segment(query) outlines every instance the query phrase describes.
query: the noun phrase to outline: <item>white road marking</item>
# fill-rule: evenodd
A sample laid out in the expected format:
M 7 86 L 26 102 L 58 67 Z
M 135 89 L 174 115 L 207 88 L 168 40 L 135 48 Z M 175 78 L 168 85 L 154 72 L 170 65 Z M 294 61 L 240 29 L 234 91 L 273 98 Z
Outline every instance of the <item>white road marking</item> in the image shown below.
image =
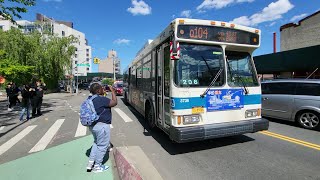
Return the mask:
M 29 126 L 22 131 L 18 134 L 2 145 L 0 147 L 0 155 L 1 155 L 11 148 L 13 146 L 18 142 L 24 137 L 32 131 L 36 126 L 37 125 L 31 125 L 33 126 Z
M 0 129 L 1 132 L 4 128 L 4 126 L 1 126 Z
M 73 112 L 77 113 L 77 111 L 75 111 Z
M 78 124 L 78 125 L 75 135 L 75 137 L 85 136 L 87 131 L 87 127 L 83 126 L 80 121 L 80 118 Z
M 125 122 L 132 122 L 133 120 L 129 117 L 121 110 L 118 108 L 114 108 L 114 109 L 121 117 Z
M 80 113 L 77 114 L 80 115 Z
M 112 124 L 110 124 L 110 128 L 114 128 Z
M 49 129 L 45 134 L 39 141 L 29 152 L 29 153 L 41 151 L 45 149 L 47 145 L 48 145 L 55 135 L 63 123 L 65 119 L 58 119 Z

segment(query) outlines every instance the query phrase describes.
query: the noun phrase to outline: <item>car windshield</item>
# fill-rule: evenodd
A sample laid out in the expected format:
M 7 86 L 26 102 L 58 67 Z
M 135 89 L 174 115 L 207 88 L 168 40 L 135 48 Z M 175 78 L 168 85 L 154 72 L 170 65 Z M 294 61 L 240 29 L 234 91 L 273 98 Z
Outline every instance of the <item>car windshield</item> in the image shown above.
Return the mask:
M 227 66 L 228 78 L 228 84 L 233 87 L 250 86 L 257 86 L 259 85 L 258 80 L 255 74 L 255 73 L 251 59 L 251 55 L 249 53 L 245 52 L 226 51 Z
M 180 87 L 204 87 L 209 86 L 211 82 L 219 71 L 219 70 L 224 68 L 223 55 L 223 49 L 219 46 L 200 45 L 183 43 L 180 44 L 181 50 L 181 55 L 179 60 L 175 61 L 174 80 L 176 85 Z M 224 75 L 223 77 L 224 72 L 222 71 L 215 83 L 214 82 L 213 86 L 222 86 L 224 83 Z
M 122 88 L 123 86 L 123 84 L 116 84 L 117 89 L 118 88 Z

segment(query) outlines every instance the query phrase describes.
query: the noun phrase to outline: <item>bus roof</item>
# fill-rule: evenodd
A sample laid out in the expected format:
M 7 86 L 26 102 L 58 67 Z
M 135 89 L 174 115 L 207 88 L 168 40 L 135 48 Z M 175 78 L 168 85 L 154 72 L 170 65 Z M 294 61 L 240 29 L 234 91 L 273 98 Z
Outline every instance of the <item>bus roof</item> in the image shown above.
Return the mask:
M 153 48 L 154 48 L 164 41 L 172 35 L 172 32 L 176 30 L 177 25 L 181 24 L 188 25 L 204 25 L 220 27 L 230 28 L 249 32 L 258 34 L 260 38 L 261 32 L 259 29 L 249 27 L 237 24 L 226 22 L 221 21 L 205 20 L 200 19 L 180 18 L 175 18 L 157 37 L 153 40 L 148 40 L 141 49 L 137 52 L 136 56 L 132 62 L 133 63 L 130 63 L 128 67 L 130 67 L 134 64 L 141 58 L 145 56 L 151 52 Z M 257 46 L 251 46 L 254 47 L 259 47 Z M 240 46 L 244 46 L 246 45 L 242 45 Z

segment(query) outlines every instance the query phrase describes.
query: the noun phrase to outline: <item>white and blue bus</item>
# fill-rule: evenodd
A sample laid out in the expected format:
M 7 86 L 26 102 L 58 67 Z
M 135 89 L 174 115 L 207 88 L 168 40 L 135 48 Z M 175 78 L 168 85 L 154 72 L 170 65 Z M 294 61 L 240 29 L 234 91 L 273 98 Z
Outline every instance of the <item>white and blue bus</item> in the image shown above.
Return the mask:
M 261 117 L 261 87 L 257 75 L 252 57 L 253 51 L 260 46 L 260 30 L 230 23 L 217 21 L 179 18 L 172 21 L 168 27 L 154 40 L 149 40 L 139 52 L 133 61 L 124 72 L 124 99 L 144 116 L 151 129 L 157 127 L 167 133 L 172 140 L 180 143 L 251 133 L 268 129 L 269 122 Z

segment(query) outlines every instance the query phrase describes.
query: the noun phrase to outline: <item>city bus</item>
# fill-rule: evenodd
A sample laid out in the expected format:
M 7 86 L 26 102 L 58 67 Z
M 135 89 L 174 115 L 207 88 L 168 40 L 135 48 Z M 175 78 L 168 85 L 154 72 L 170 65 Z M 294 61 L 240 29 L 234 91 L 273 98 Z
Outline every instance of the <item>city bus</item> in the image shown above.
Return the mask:
M 124 72 L 124 101 L 134 107 L 145 119 L 150 129 L 157 127 L 162 130 L 174 141 L 179 143 L 224 137 L 256 132 L 269 129 L 269 122 L 261 117 L 261 88 L 252 57 L 252 52 L 260 46 L 261 36 L 261 30 L 226 22 L 181 18 L 172 21 L 156 39 L 148 41 L 137 54 L 134 59 Z

